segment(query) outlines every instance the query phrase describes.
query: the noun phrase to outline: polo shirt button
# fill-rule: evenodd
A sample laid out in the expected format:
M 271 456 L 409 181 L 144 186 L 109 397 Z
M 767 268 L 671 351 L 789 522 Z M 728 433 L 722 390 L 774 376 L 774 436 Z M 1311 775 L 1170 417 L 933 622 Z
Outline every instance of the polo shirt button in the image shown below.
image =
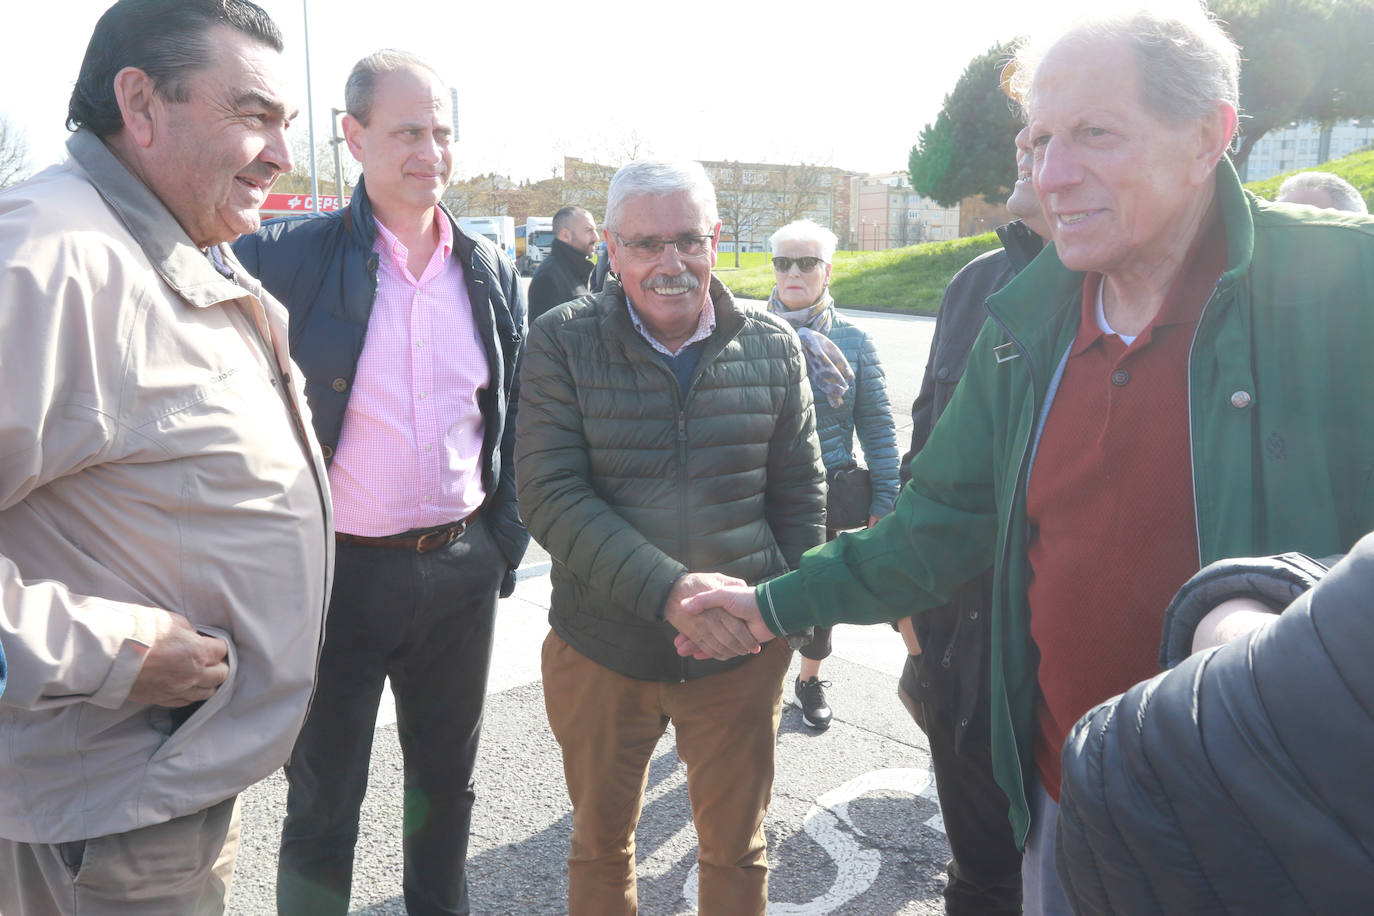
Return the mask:
M 342 393 L 347 389 L 348 385 L 347 380 L 343 378 L 335 378 L 332 383 L 332 387 L 334 391 Z
M 1119 387 L 1124 386 L 1130 381 L 1130 373 L 1124 369 L 1116 369 L 1111 376 L 1111 380 L 1114 385 Z
M 962 718 L 960 722 L 960 727 L 967 727 L 969 723 L 969 718 Z
M 1248 407 L 1252 401 L 1252 397 L 1248 391 L 1240 390 L 1233 393 L 1230 398 L 1230 402 L 1235 408 L 1242 409 Z
M 943 380 L 948 378 L 949 374 L 949 367 L 940 367 L 937 372 L 936 375 L 939 380 Z
M 334 453 L 334 449 L 330 446 L 326 444 L 321 446 L 322 458 L 328 459 L 332 457 Z
M 968 616 L 970 620 L 977 620 L 979 616 L 979 612 L 977 610 L 973 610 L 969 612 Z

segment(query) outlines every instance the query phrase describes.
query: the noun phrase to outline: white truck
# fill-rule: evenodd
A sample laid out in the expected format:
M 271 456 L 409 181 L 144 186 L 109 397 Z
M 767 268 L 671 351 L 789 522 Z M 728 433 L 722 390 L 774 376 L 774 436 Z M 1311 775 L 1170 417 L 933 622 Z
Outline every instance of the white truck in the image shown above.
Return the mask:
M 489 239 L 512 259 L 516 259 L 516 231 L 513 218 L 509 216 L 486 216 L 482 217 L 458 217 L 458 223 L 461 228 L 471 233 L 484 236 Z
M 551 217 L 528 217 L 524 225 L 516 229 L 516 263 L 518 271 L 527 276 L 533 275 L 539 264 L 549 255 L 554 237 Z

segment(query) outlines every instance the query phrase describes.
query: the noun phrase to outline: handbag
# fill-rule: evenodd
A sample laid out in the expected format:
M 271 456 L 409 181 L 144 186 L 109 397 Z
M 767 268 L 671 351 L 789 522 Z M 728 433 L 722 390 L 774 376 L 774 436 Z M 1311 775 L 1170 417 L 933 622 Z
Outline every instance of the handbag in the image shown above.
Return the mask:
M 867 527 L 872 501 L 872 483 L 869 469 L 857 463 L 827 472 L 827 527 L 833 530 Z

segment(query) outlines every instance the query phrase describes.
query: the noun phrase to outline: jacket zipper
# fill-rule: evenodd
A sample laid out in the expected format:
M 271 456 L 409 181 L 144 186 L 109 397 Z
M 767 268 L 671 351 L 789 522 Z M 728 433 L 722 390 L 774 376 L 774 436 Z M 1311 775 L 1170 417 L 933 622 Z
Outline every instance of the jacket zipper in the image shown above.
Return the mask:
M 1203 546 L 1200 514 L 1198 506 L 1196 465 L 1196 448 L 1193 421 L 1193 398 L 1192 367 L 1194 350 L 1201 327 L 1211 304 L 1216 298 L 1222 284 L 1219 277 L 1205 303 L 1196 322 L 1188 349 L 1187 366 L 1187 398 L 1189 441 L 1190 473 L 1194 511 L 1195 533 L 1197 544 L 1199 570 L 1205 565 L 1203 559 Z

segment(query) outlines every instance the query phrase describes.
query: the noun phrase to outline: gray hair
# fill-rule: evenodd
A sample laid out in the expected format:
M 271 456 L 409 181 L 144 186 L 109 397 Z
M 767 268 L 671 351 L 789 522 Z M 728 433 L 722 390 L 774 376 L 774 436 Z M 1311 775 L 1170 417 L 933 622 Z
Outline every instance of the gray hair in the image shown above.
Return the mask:
M 611 180 L 608 191 L 604 226 L 613 232 L 618 228 L 626 200 L 640 195 L 665 196 L 683 192 L 690 193 L 713 228 L 719 220 L 715 190 L 704 168 L 698 162 L 689 160 L 674 161 L 641 159 L 630 162 L 619 169 Z
M 1116 11 L 1093 11 L 1073 19 L 1069 25 L 1042 36 L 1034 36 L 1017 48 L 1009 90 L 1028 113 L 1033 103 L 1032 86 L 1036 70 L 1050 50 L 1062 43 L 1080 47 L 1094 46 L 1121 40 L 1132 46 L 1139 68 L 1143 104 L 1163 120 L 1177 124 L 1206 117 L 1221 100 L 1239 110 L 1240 49 L 1198 0 L 1179 3 Z
M 1358 190 L 1350 183 L 1339 176 L 1329 172 L 1319 171 L 1306 171 L 1291 176 L 1284 181 L 1280 187 L 1276 200 L 1282 202 L 1287 200 L 1292 194 L 1305 190 L 1325 193 L 1331 200 L 1333 209 L 1364 214 L 1368 213 L 1368 205 Z
M 556 236 L 563 228 L 570 228 L 578 214 L 585 214 L 591 218 L 590 212 L 581 206 L 569 205 L 561 208 L 554 215 L 552 219 L 552 230 Z
M 378 78 L 383 74 L 401 71 L 417 71 L 430 73 L 442 83 L 443 79 L 428 63 L 412 53 L 393 49 L 383 49 L 364 57 L 355 64 L 347 79 L 345 86 L 345 110 L 365 127 L 369 125 L 372 104 Z
M 809 219 L 801 219 L 788 224 L 775 231 L 769 238 L 770 251 L 776 256 L 779 245 L 785 242 L 813 242 L 819 247 L 822 259 L 827 263 L 831 262 L 838 244 L 838 238 L 831 230 Z

